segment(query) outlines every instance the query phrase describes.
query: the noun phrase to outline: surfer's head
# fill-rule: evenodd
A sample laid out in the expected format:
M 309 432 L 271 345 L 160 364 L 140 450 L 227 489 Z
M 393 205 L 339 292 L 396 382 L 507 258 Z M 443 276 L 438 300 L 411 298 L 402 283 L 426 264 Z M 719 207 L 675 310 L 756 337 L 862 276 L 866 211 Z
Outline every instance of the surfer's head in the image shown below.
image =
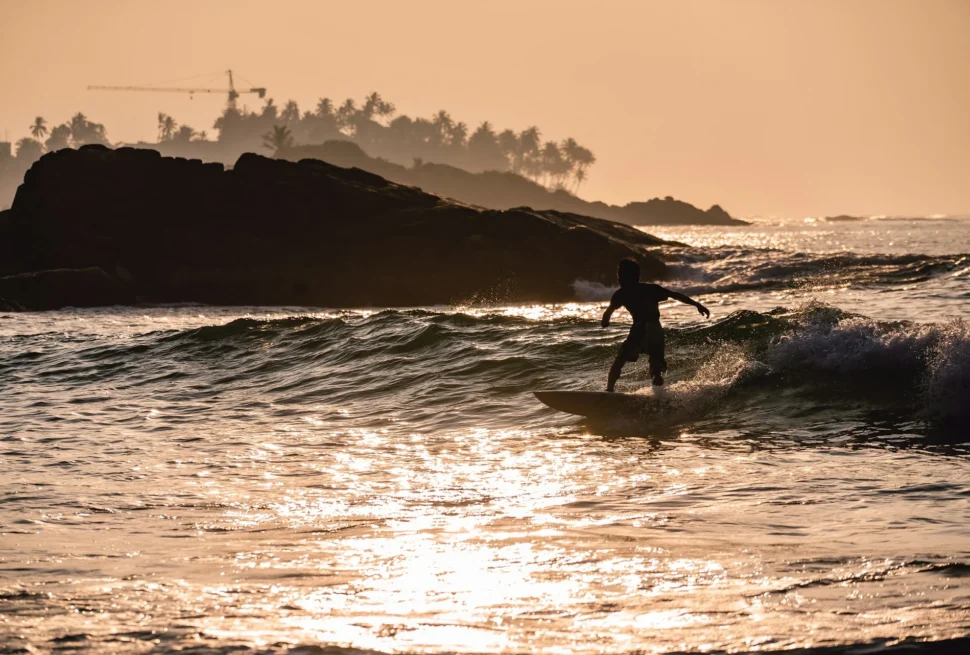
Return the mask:
M 640 278 L 640 266 L 636 261 L 630 258 L 620 260 L 617 271 L 617 278 L 620 286 L 634 285 L 638 283 Z

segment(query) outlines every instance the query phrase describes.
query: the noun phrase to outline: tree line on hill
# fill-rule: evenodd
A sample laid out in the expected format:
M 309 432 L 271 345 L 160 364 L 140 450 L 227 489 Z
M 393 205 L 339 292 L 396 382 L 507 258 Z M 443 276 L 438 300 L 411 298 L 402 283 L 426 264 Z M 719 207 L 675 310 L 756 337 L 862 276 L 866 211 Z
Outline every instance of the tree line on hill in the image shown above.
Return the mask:
M 46 120 L 38 115 L 29 128 L 32 137 L 25 137 L 18 140 L 15 145 L 14 156 L 18 159 L 33 162 L 46 151 L 53 151 L 70 147 L 78 147 L 89 144 L 109 145 L 104 125 L 90 121 L 83 113 L 78 112 L 67 121 L 50 129 Z
M 273 150 L 293 145 L 311 145 L 339 139 L 355 142 L 371 155 L 399 163 L 431 161 L 448 164 L 474 172 L 490 170 L 520 174 L 553 189 L 567 189 L 575 192 L 588 176 L 590 167 L 597 161 L 594 154 L 571 137 L 560 141 L 543 140 L 541 130 L 535 125 L 517 133 L 509 128 L 498 132 L 490 122 L 484 121 L 473 132 L 464 121 L 457 121 L 444 109 L 429 118 L 396 115 L 395 105 L 387 101 L 377 92 L 372 92 L 360 104 L 349 98 L 338 106 L 328 98 L 320 99 L 313 110 L 301 111 L 297 102 L 290 100 L 280 109 L 271 98 L 257 112 L 229 105 L 213 124 L 219 143 L 239 143 L 244 150 L 255 150 L 264 146 Z M 179 123 L 172 117 L 161 112 L 158 117 L 159 142 L 183 143 L 207 140 L 207 133 Z
M 259 151 L 263 146 L 274 150 L 294 145 L 314 145 L 337 139 L 355 142 L 370 154 L 396 163 L 421 165 L 425 161 L 452 165 L 472 172 L 493 171 L 516 173 L 552 189 L 578 190 L 596 161 L 595 155 L 572 138 L 544 141 L 540 129 L 534 125 L 517 133 L 510 129 L 498 131 L 489 121 L 483 121 L 474 131 L 463 121 L 453 119 L 449 112 L 441 110 L 429 118 L 396 115 L 396 106 L 373 91 L 359 104 L 351 98 L 338 105 L 328 98 L 321 98 L 312 111 L 301 111 L 297 103 L 290 99 L 281 109 L 269 98 L 259 110 L 238 109 L 232 102 L 214 122 L 218 143 L 239 151 Z M 31 136 L 18 140 L 15 145 L 15 157 L 21 163 L 32 163 L 45 152 L 88 144 L 109 144 L 104 125 L 90 121 L 83 113 L 77 113 L 67 121 L 50 129 L 44 117 L 38 116 L 30 127 Z M 157 117 L 158 143 L 181 145 L 209 141 L 208 133 L 177 122 L 174 117 L 160 112 Z
M 231 102 L 215 122 L 216 140 L 162 112 L 157 115 L 157 144 L 138 143 L 136 147 L 153 147 L 165 155 L 233 164 L 242 153 L 268 148 L 276 157 L 286 159 L 317 158 L 345 167 L 358 167 L 395 181 L 466 202 L 500 209 L 525 205 L 570 212 L 636 224 L 739 224 L 716 205 L 706 212 L 670 197 L 618 207 L 584 201 L 574 194 L 596 160 L 594 154 L 570 138 L 560 142 L 542 141 L 540 129 L 534 126 L 517 133 L 511 130 L 496 131 L 486 120 L 471 135 L 465 123 L 453 120 L 448 112 L 440 111 L 430 118 L 394 117 L 395 107 L 374 92 L 359 106 L 350 98 L 337 107 L 328 98 L 321 99 L 313 111 L 301 112 L 296 102 L 290 101 L 280 110 L 270 98 L 259 111 L 240 110 Z M 31 136 L 17 140 L 15 155 L 0 148 L 0 209 L 10 205 L 27 169 L 45 152 L 92 144 L 109 145 L 105 126 L 78 113 L 50 130 L 44 117 L 37 117 L 29 127 Z
M 236 154 L 268 148 L 275 151 L 296 145 L 314 145 L 333 140 L 352 141 L 373 156 L 397 163 L 419 167 L 425 162 L 448 164 L 471 172 L 494 171 L 516 173 L 554 190 L 578 191 L 596 160 L 594 154 L 574 139 L 544 140 L 538 127 L 532 126 L 519 132 L 508 129 L 499 131 L 487 120 L 474 129 L 442 110 L 428 118 L 397 115 L 396 106 L 374 91 L 358 103 L 353 99 L 347 99 L 338 105 L 328 98 L 320 99 L 312 111 L 302 111 L 293 99 L 280 108 L 269 98 L 259 110 L 241 109 L 231 102 L 213 124 L 217 137 L 213 143 L 206 131 L 198 131 L 188 124 L 179 124 L 173 116 L 160 112 L 157 116 L 157 143 L 173 146 L 189 157 L 207 158 L 205 148 L 218 148 Z M 16 187 L 25 170 L 45 152 L 91 144 L 109 145 L 105 125 L 91 121 L 81 112 L 53 128 L 39 115 L 29 127 L 30 135 L 16 141 L 13 161 L 0 162 L 0 184 Z

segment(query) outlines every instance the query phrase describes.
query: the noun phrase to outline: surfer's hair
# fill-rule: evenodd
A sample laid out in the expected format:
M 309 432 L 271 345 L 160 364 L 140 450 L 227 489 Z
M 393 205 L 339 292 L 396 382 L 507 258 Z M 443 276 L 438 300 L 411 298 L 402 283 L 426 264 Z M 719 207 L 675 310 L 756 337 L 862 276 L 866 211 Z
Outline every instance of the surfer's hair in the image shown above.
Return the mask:
M 625 258 L 619 262 L 617 272 L 619 279 L 627 279 L 637 281 L 640 279 L 640 266 L 633 258 Z

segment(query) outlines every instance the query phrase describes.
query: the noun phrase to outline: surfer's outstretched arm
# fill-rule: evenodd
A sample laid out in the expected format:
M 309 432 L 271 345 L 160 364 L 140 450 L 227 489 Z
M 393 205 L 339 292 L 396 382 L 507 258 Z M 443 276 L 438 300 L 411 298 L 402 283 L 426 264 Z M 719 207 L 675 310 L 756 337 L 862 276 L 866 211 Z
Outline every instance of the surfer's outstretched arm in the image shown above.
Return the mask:
M 698 312 L 708 318 L 710 317 L 710 311 L 700 303 L 683 294 L 673 291 L 667 290 L 669 297 L 685 304 L 691 305 L 697 308 Z
M 610 303 L 603 316 L 601 324 L 604 328 L 608 327 L 610 322 L 610 318 L 613 312 L 621 306 L 621 304 L 618 300 L 619 291 L 616 291 L 612 297 Z

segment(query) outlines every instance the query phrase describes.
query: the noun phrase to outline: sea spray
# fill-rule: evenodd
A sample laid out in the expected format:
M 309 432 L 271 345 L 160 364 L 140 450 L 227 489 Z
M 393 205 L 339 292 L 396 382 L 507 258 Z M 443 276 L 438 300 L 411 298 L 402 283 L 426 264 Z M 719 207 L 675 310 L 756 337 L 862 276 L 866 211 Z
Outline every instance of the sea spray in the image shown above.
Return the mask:
M 937 333 L 936 343 L 927 352 L 927 370 L 924 383 L 925 411 L 931 417 L 941 417 L 954 422 L 970 420 L 970 325 L 958 319 L 939 326 L 931 326 L 929 329 Z

